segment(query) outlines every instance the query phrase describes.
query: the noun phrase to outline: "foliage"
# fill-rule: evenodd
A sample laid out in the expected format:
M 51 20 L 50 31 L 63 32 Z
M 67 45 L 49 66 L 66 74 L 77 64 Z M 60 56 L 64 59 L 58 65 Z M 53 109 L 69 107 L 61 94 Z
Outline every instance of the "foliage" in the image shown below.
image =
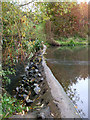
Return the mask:
M 80 4 L 76 4 L 78 5 L 74 7 L 71 9 L 71 15 L 75 18 L 73 20 L 75 23 L 74 27 L 74 31 L 77 31 L 77 35 L 78 34 L 82 37 L 86 37 L 86 36 L 88 32 L 88 4 L 86 2 L 84 3 L 81 2 Z
M 16 64 L 20 59 L 22 61 L 29 57 L 30 53 L 31 53 L 35 51 L 36 47 L 41 47 L 39 46 L 35 46 L 35 49 L 33 44 L 31 45 L 36 38 L 39 38 L 40 41 L 42 41 L 43 35 L 43 31 L 35 21 L 35 19 L 34 14 L 29 11 L 23 11 L 15 4 L 17 3 L 3 2 L 2 3 L 2 14 L 3 30 L 3 60 L 4 64 L 8 64 L 12 65 Z M 42 31 L 42 33 L 40 36 L 40 32 Z M 37 29 L 36 31 L 36 27 L 37 25 Z M 38 32 L 39 30 L 39 34 L 38 36 Z M 42 34 L 42 38 L 41 36 Z
M 70 46 L 83 45 L 87 45 L 88 41 L 88 39 L 86 38 L 82 38 L 78 36 L 73 36 L 75 37 L 68 37 L 70 38 L 63 37 L 59 37 L 61 38 L 56 41 L 59 43 L 61 44 L 59 45 L 66 46 Z
M 37 37 L 40 41 L 44 41 L 45 43 L 46 39 L 45 28 L 45 22 L 43 22 L 38 25 L 36 25 L 36 27 L 35 32 Z
M 15 70 L 12 68 L 11 67 L 10 71 L 8 67 L 7 70 L 1 70 L 0 72 L 0 76 L 2 76 L 2 80 L 3 84 L 10 84 L 11 80 L 9 79 L 8 75 L 13 74 L 15 74 Z
M 58 40 L 58 42 L 62 45 L 70 45 L 81 44 L 80 41 L 76 40 L 78 38 L 69 39 L 68 41 L 67 37 L 73 36 L 78 35 L 82 37 L 85 37 L 88 32 L 87 27 L 88 22 L 87 21 L 87 14 L 88 12 L 87 3 L 82 3 L 79 5 L 75 2 L 65 2 L 49 3 L 45 2 L 39 3 L 40 2 L 34 3 L 34 6 L 35 10 L 33 11 L 31 6 L 31 10 L 23 10 L 16 4 L 18 3 L 10 2 L 2 2 L 2 14 L 3 30 L 3 34 L 2 38 L 3 44 L 3 58 L 3 66 L 7 66 L 9 65 L 11 66 L 11 70 L 7 68 L 1 71 L 0 74 L 3 78 L 3 82 L 6 83 L 10 83 L 10 79 L 8 77 L 9 74 L 15 74 L 15 72 L 12 68 L 13 65 L 17 65 L 15 64 L 20 61 L 24 63 L 25 60 L 31 58 L 35 52 L 36 52 L 42 48 L 42 41 L 46 41 L 47 35 L 53 36 L 56 40 L 63 37 L 66 37 L 66 38 L 62 40 Z M 6 117 L 12 114 L 16 111 L 19 112 L 23 109 L 25 109 L 16 100 L 4 94 L 2 98 L 3 113 L 3 117 Z M 50 24 L 46 29 L 46 24 L 48 23 L 48 20 Z M 84 38 L 80 40 L 84 43 Z
M 23 65 L 25 60 L 31 58 L 35 52 L 36 52 L 42 48 L 42 38 L 44 38 L 43 35 L 43 25 L 41 27 L 36 21 L 34 15 L 31 11 L 24 11 L 16 4 L 18 3 L 10 2 L 2 2 L 2 15 L 3 29 L 3 33 L 2 40 L 3 44 L 2 49 L 3 49 L 2 54 L 3 66 L 5 66 L 1 68 L 4 69 L 0 72 L 0 76 L 2 76 L 2 81 L 4 84 L 5 85 L 9 83 L 10 83 L 11 80 L 8 77 L 8 75 L 13 74 L 15 74 L 15 70 L 12 68 L 19 62 L 23 62 Z M 7 94 L 4 94 L 2 97 L 2 102 L 3 114 L 3 118 L 7 117 L 13 114 L 21 111 L 26 108 L 21 106 L 20 104 L 17 100 L 7 96 Z M 42 35 L 40 35 L 40 31 L 42 34 Z M 11 68 L 8 68 L 9 67 Z
M 6 93 L 5 92 L 2 98 L 2 118 L 6 118 L 11 116 L 13 114 L 21 112 L 26 108 L 20 104 L 20 102 L 13 98 L 9 96 L 8 97 Z
M 58 37 L 70 37 L 76 35 L 78 35 L 82 37 L 86 37 L 86 36 L 88 32 L 88 5 L 85 1 L 85 3 L 81 3 L 79 4 L 76 2 L 52 2 L 46 3 L 47 2 L 43 3 L 38 3 L 39 6 L 41 11 L 43 11 L 40 13 L 44 12 L 47 18 L 51 23 L 50 27 L 46 27 L 46 34 L 51 33 L 49 34 L 53 33 L 54 36 L 53 37 L 58 39 Z M 48 20 L 46 23 L 47 25 L 48 26 Z M 43 20 L 45 19 L 43 18 L 42 18 Z M 47 12 L 47 16 L 46 14 Z
M 76 35 L 78 35 L 78 34 L 85 37 L 85 35 L 84 35 L 87 31 L 87 21 L 88 21 L 87 17 L 88 13 L 87 15 L 88 8 L 87 10 L 88 4 L 87 6 L 86 2 L 84 7 L 82 7 L 82 9 L 86 9 L 84 12 L 86 11 L 86 14 L 83 14 L 83 10 L 81 13 L 80 9 L 81 10 L 80 8 L 81 4 L 79 5 L 76 3 L 71 2 L 71 3 L 66 6 L 66 11 L 63 6 L 62 8 L 61 5 L 58 5 L 58 9 L 59 8 L 58 10 L 56 6 L 55 9 L 53 13 L 53 18 L 50 20 L 54 22 L 53 23 L 52 28 L 53 28 L 54 25 L 54 29 L 53 29 L 51 29 L 55 31 L 54 33 L 59 36 L 64 36 L 68 37 Z M 63 5 L 65 4 L 67 3 L 63 3 Z M 84 30 L 83 31 L 83 32 L 80 31 Z

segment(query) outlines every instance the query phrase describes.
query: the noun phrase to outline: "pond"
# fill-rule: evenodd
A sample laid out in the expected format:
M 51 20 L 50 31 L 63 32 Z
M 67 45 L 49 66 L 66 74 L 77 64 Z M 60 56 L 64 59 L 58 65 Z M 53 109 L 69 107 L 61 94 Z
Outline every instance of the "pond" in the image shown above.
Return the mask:
M 47 54 L 45 55 L 47 63 L 47 64 L 53 73 L 56 78 L 62 86 L 64 89 L 66 93 L 70 99 L 77 111 L 81 117 L 82 118 L 88 118 L 88 81 L 90 78 L 90 76 L 88 72 L 88 64 L 90 64 L 90 61 L 88 61 L 88 47 L 86 46 L 80 46 L 74 47 L 74 46 L 72 47 L 49 47 L 47 50 Z

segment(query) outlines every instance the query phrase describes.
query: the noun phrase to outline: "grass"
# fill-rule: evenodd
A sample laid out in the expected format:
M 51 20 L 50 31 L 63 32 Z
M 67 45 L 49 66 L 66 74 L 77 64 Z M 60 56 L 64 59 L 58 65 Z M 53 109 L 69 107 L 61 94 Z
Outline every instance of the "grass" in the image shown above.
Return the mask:
M 62 46 L 70 46 L 83 45 L 88 45 L 88 38 L 84 38 L 76 37 L 65 38 L 63 37 L 57 40 L 56 41 Z

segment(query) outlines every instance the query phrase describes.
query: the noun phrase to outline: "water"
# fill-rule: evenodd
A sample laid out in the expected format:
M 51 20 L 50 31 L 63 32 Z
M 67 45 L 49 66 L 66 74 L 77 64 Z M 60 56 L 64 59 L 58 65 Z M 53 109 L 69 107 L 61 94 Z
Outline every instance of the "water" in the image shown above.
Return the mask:
M 78 47 L 59 47 L 61 48 L 55 47 L 51 47 L 47 49 L 47 55 L 45 55 L 47 61 L 47 65 L 49 66 L 56 78 L 60 83 L 63 87 L 66 93 L 71 100 L 74 106 L 82 118 L 88 118 L 88 81 L 90 78 L 88 72 L 88 65 L 90 65 L 90 61 L 88 61 L 88 47 L 80 46 L 76 46 Z
M 10 84 L 7 84 L 6 87 L 7 92 L 12 96 L 16 95 L 15 94 L 15 91 L 14 91 L 16 88 L 17 87 L 20 85 L 20 82 L 22 79 L 21 75 L 25 74 L 25 66 L 27 66 L 23 63 L 19 63 L 14 67 L 16 68 L 14 68 L 16 72 L 15 71 L 15 76 L 14 74 L 10 75 L 9 76 L 10 80 L 11 80 Z

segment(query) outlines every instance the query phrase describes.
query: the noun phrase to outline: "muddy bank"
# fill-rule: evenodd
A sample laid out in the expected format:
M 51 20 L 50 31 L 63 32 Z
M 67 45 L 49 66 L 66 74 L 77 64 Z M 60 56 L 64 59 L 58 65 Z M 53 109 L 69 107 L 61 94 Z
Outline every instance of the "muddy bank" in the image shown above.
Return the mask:
M 69 99 L 61 86 L 55 78 L 52 73 L 48 66 L 46 64 L 43 55 L 45 53 L 46 49 L 45 45 L 43 51 L 36 55 L 36 57 L 31 60 L 29 66 L 27 66 L 27 68 L 26 72 L 21 81 L 21 87 L 20 85 L 17 89 L 16 87 L 16 98 L 22 100 L 23 96 L 25 99 L 23 101 L 25 105 L 32 108 L 33 109 L 30 109 L 24 114 L 13 115 L 13 116 L 9 118 L 14 118 L 33 118 L 43 118 L 41 119 L 48 118 L 80 118 L 78 114 L 74 108 L 70 100 Z M 24 94 L 21 93 L 17 90 L 21 89 L 22 84 L 25 86 L 24 89 Z M 37 87 L 39 89 L 34 89 Z M 26 92 L 27 90 L 27 94 L 26 96 Z M 29 87 L 29 91 L 28 89 Z

